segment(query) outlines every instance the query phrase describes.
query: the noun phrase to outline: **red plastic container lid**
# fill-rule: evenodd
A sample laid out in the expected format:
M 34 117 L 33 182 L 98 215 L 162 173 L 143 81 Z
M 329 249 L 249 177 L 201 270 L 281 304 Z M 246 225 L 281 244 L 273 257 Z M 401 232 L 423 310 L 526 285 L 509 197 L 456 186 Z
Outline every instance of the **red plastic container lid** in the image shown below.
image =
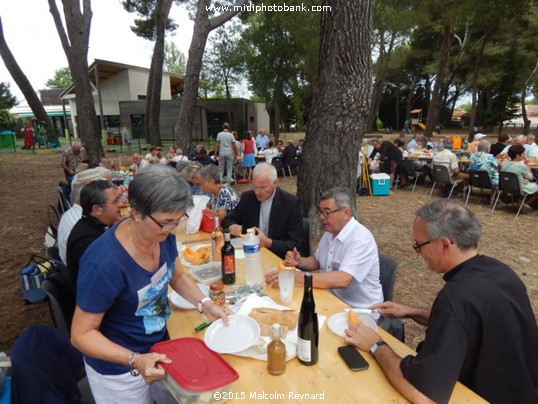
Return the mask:
M 186 337 L 157 343 L 151 348 L 151 352 L 167 354 L 168 358 L 172 360 L 171 364 L 161 363 L 166 372 L 183 388 L 190 391 L 199 392 L 207 392 L 230 384 L 239 378 L 239 375 L 231 365 L 230 365 L 216 353 L 210 350 L 201 339 L 190 337 Z

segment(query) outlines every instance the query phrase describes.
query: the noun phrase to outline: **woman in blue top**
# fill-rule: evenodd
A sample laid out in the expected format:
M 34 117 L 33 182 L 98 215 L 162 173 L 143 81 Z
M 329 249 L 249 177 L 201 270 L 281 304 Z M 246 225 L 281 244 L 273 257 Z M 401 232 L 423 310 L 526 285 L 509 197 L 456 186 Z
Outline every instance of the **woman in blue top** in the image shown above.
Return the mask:
M 229 184 L 221 184 L 219 173 L 215 165 L 209 165 L 204 167 L 199 174 L 199 177 L 192 177 L 192 183 L 200 187 L 201 187 L 204 192 L 213 196 L 212 200 L 208 201 L 208 207 L 217 213 L 219 220 L 222 220 L 226 215 L 232 211 L 239 202 L 239 198 L 233 189 Z
M 92 392 L 97 403 L 152 403 L 159 400 L 156 394 L 163 393 L 162 383 L 152 383 L 165 377 L 165 372 L 159 363 L 171 363 L 166 355 L 149 353 L 150 347 L 166 338 L 166 322 L 170 315 L 167 294 L 169 284 L 178 293 L 193 304 L 211 320 L 222 317 L 227 324 L 226 315 L 222 308 L 212 304 L 211 299 L 206 298 L 191 279 L 183 270 L 178 258 L 175 234 L 178 225 L 189 217 L 185 212 L 192 204 L 190 188 L 186 181 L 174 170 L 166 166 L 156 165 L 147 167 L 130 183 L 128 193 L 132 216 L 120 222 L 106 232 L 91 245 L 81 259 L 77 291 L 77 303 L 72 326 L 72 342 L 84 355 L 85 365 Z

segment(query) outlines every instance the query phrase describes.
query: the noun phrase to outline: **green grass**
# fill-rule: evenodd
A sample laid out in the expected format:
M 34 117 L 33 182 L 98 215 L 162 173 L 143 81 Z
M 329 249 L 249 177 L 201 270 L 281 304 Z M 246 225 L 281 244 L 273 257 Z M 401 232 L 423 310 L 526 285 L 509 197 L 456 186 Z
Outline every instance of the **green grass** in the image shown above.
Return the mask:
M 15 149 L 11 146 L 7 147 L 0 147 L 0 154 L 33 154 L 37 155 L 42 154 L 60 153 L 68 148 L 70 144 L 69 140 L 64 137 L 59 137 L 60 147 L 53 149 L 44 146 L 38 147 L 37 143 L 34 149 L 22 149 L 24 142 L 23 138 L 17 138 Z M 132 142 L 131 147 L 124 145 L 109 145 L 105 142 L 102 142 L 103 151 L 105 152 L 105 157 L 112 158 L 116 154 L 120 154 L 131 155 L 135 153 L 146 154 L 152 146 L 141 139 L 139 144 L 138 139 L 134 139 Z M 201 144 L 205 145 L 207 151 L 212 150 L 214 146 L 214 142 L 205 141 L 197 139 L 193 139 L 193 144 Z M 162 150 L 164 154 L 168 153 L 169 147 L 174 145 L 173 140 L 165 140 L 163 143 Z M 189 152 L 184 150 L 183 152 L 186 154 Z M 75 141 L 73 138 L 71 142 Z

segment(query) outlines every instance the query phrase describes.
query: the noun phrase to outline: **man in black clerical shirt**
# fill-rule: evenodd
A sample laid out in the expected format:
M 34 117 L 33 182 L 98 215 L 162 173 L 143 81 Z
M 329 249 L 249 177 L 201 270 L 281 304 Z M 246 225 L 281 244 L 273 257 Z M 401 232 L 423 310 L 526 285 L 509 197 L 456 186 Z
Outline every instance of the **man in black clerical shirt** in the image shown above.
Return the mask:
M 76 291 L 76 283 L 80 259 L 90 244 L 105 232 L 106 228 L 112 225 L 119 220 L 121 215 L 118 203 L 121 195 L 121 193 L 112 182 L 105 180 L 97 180 L 87 184 L 82 188 L 80 196 L 80 204 L 82 208 L 82 217 L 74 226 L 68 238 L 66 251 L 67 265 L 71 281 Z
M 481 226 L 473 213 L 453 200 L 446 199 L 437 201 L 418 209 L 413 225 L 414 248 L 425 260 L 430 270 L 442 274 L 445 284 L 437 296 L 431 309 L 422 309 L 391 302 L 373 305 L 383 316 L 397 318 L 410 318 L 428 327 L 425 339 L 419 346 L 417 355 L 400 358 L 382 340 L 378 334 L 362 324 L 346 329 L 347 341 L 366 351 L 370 351 L 394 387 L 412 402 L 449 402 L 456 381 L 460 382 L 491 403 L 538 403 L 538 328 L 525 286 L 517 275 L 506 265 L 495 259 L 477 254 L 477 249 L 481 234 Z

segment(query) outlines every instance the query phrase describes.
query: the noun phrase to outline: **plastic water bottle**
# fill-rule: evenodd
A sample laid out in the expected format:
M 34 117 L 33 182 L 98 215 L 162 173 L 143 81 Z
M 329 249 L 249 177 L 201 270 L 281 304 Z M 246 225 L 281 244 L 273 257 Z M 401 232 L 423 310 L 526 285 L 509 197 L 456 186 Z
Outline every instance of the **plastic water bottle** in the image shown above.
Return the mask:
M 246 237 L 243 244 L 244 254 L 245 255 L 244 262 L 246 281 L 249 286 L 252 286 L 256 284 L 262 285 L 263 281 L 263 276 L 260 253 L 260 244 L 257 236 L 252 229 L 248 229 Z

